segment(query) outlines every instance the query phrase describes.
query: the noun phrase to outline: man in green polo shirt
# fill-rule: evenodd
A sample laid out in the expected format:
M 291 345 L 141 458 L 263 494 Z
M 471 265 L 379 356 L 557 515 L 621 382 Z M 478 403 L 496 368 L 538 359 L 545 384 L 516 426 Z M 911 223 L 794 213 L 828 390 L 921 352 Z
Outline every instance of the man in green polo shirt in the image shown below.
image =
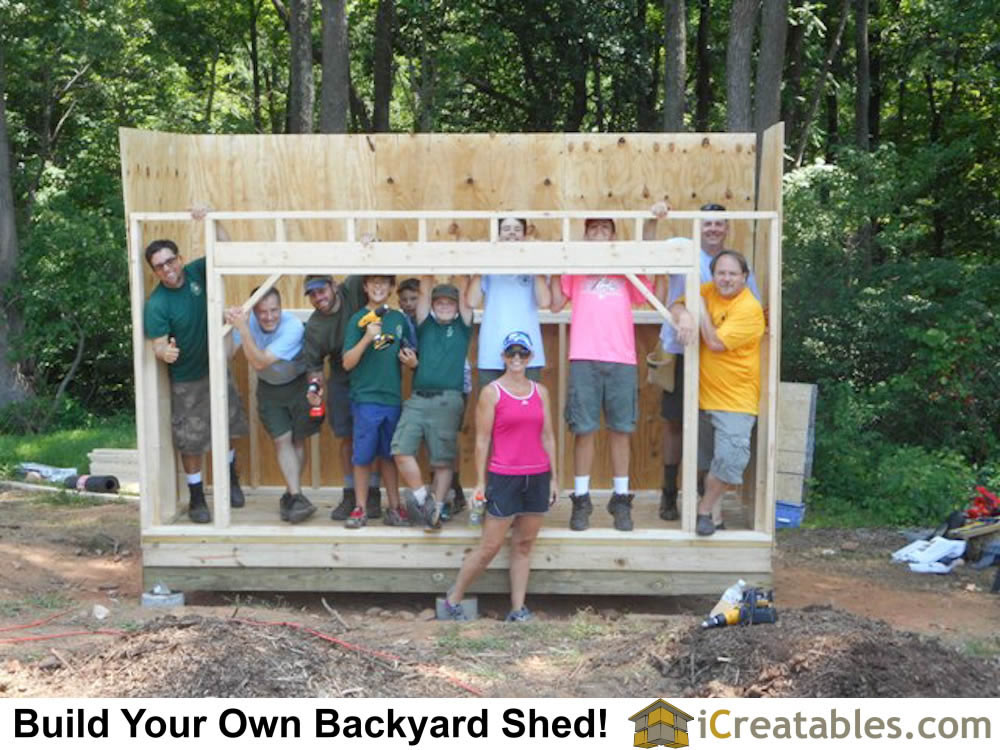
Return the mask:
M 203 454 L 211 448 L 210 399 L 205 258 L 201 258 L 185 265 L 176 245 L 172 240 L 161 239 L 150 243 L 145 250 L 145 257 L 160 282 L 152 292 L 144 307 L 144 334 L 151 341 L 155 356 L 168 365 L 171 391 L 171 422 L 174 445 L 180 453 L 190 495 L 188 517 L 195 523 L 208 523 L 212 519 L 205 499 L 201 471 Z M 232 438 L 249 434 L 248 422 L 230 372 L 229 385 L 229 431 Z M 239 508 L 246 504 L 235 468 L 235 452 L 230 448 L 231 506 Z
M 419 360 L 413 382 L 412 395 L 406 402 L 392 441 L 392 452 L 404 486 L 403 493 L 411 522 L 423 521 L 430 529 L 440 526 L 440 502 L 451 485 L 457 451 L 457 438 L 464 412 L 463 390 L 465 361 L 471 333 L 472 310 L 465 301 L 465 290 L 450 284 L 433 285 L 432 276 L 421 278 L 416 314 Z M 434 475 L 432 488 L 429 492 L 424 485 L 416 456 L 422 440 L 426 442 Z

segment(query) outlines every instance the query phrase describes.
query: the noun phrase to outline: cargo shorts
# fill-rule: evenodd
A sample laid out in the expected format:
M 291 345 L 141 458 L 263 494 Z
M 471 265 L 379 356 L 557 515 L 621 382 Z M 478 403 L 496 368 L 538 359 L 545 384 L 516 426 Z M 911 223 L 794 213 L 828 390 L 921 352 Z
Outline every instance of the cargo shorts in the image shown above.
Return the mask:
M 751 433 L 756 421 L 756 416 L 751 414 L 702 409 L 699 413 L 698 450 L 698 471 L 708 471 L 717 478 L 730 485 L 739 485 L 743 483 L 743 475 L 749 462 Z
M 171 381 L 171 428 L 175 447 L 183 455 L 200 455 L 211 449 L 211 420 L 210 379 L 207 375 L 199 380 L 178 382 Z M 249 424 L 240 396 L 236 389 L 231 370 L 228 379 L 228 404 L 229 430 L 231 438 L 242 437 L 249 434 Z

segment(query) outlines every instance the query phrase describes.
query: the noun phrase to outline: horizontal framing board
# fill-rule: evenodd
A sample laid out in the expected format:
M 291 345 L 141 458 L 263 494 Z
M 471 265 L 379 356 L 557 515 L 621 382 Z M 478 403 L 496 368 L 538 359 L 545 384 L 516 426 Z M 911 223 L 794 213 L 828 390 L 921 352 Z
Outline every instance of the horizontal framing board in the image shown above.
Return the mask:
M 288 534 L 279 539 L 253 539 L 230 530 L 229 537 L 214 542 L 204 538 L 187 542 L 159 542 L 143 537 L 143 564 L 151 566 L 222 567 L 309 567 L 405 569 L 409 568 L 452 567 L 457 571 L 466 554 L 478 545 L 478 538 L 470 535 L 430 536 L 416 530 L 399 529 L 400 534 L 390 534 L 379 530 L 376 536 L 355 532 L 354 539 L 311 537 Z M 741 542 L 726 539 L 724 534 L 710 540 L 692 539 L 670 541 L 649 531 L 645 540 L 632 536 L 626 547 L 620 539 L 570 539 L 554 534 L 538 537 L 532 561 L 532 570 L 570 569 L 575 570 L 658 571 L 664 570 L 717 572 L 736 569 L 753 572 L 770 570 L 771 541 Z M 491 564 L 491 568 L 507 568 L 509 563 L 506 546 Z
M 344 571 L 326 568 L 255 568 L 251 570 L 228 568 L 195 568 L 158 566 L 144 568 L 144 589 L 160 581 L 177 591 L 217 590 L 240 591 L 282 591 L 407 592 L 441 594 L 454 580 L 458 570 L 451 568 L 434 568 L 403 570 L 355 569 Z M 528 594 L 549 594 L 642 595 L 657 596 L 670 595 L 717 594 L 737 578 L 744 577 L 753 585 L 767 587 L 773 585 L 770 571 L 749 575 L 735 566 L 727 572 L 635 572 L 556 570 L 533 570 L 527 588 Z M 470 585 L 468 593 L 505 593 L 509 591 L 509 577 L 505 570 L 487 570 Z

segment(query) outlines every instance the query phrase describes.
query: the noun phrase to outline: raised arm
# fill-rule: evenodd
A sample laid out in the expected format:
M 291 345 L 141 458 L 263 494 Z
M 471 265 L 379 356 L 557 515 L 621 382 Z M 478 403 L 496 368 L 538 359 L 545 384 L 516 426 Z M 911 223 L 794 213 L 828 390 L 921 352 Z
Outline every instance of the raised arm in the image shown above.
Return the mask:
M 482 307 L 484 300 L 484 295 L 482 289 L 482 276 L 477 274 L 470 277 L 467 286 L 465 296 L 466 304 L 473 309 Z
M 536 304 L 539 309 L 549 309 L 552 304 L 552 294 L 548 284 L 544 276 L 537 274 L 534 278 L 534 289 Z
M 466 276 L 456 276 L 452 278 L 452 282 L 459 291 L 459 313 L 466 325 L 471 325 L 473 318 L 473 307 L 467 302 L 468 289 L 471 284 L 471 278 Z
M 432 298 L 432 293 L 434 285 L 434 278 L 428 274 L 420 277 L 419 295 L 415 312 L 416 324 L 419 325 L 427 318 L 431 310 Z
M 650 208 L 653 218 L 644 220 L 643 224 L 642 237 L 644 241 L 656 240 L 656 233 L 659 220 L 667 217 L 669 210 L 668 203 L 661 201 L 656 203 Z
M 249 318 L 250 312 L 238 307 L 234 307 L 227 310 L 225 316 L 226 322 L 232 325 L 240 334 L 241 345 L 247 360 L 251 367 L 258 371 L 263 370 L 278 360 L 278 357 L 268 350 L 259 348 L 254 340 L 249 327 Z

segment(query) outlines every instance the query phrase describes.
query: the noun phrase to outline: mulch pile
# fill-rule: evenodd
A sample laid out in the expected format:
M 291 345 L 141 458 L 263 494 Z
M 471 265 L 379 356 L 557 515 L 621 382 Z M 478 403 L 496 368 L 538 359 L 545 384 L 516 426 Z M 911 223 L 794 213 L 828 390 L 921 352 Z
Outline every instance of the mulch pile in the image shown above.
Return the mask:
M 82 659 L 63 663 L 51 658 L 42 665 L 5 665 L 37 672 L 30 691 L 21 693 L 16 697 L 45 696 L 112 697 L 389 697 L 407 693 L 442 696 L 470 694 L 431 667 L 412 663 L 406 664 L 384 652 L 354 650 L 318 637 L 300 629 L 197 616 L 178 618 L 166 615 Z
M 662 676 L 681 684 L 687 695 L 699 697 L 993 697 L 1000 696 L 1000 665 L 996 656 L 979 658 L 959 653 L 936 639 L 894 630 L 884 623 L 833 610 L 826 606 L 783 611 L 777 624 L 722 628 L 705 631 L 693 630 L 680 640 L 672 657 L 652 656 L 652 661 Z

